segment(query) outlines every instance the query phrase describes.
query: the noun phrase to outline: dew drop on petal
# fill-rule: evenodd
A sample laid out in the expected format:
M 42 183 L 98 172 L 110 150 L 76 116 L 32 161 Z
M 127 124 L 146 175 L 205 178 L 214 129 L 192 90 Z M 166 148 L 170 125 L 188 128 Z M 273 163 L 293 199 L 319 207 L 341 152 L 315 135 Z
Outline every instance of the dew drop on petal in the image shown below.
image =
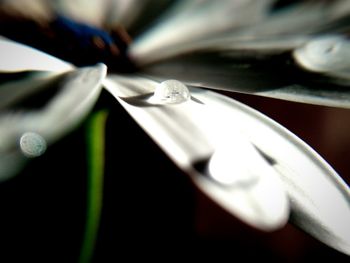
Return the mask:
M 162 82 L 156 87 L 153 98 L 156 102 L 164 104 L 175 104 L 185 102 L 189 100 L 191 96 L 189 91 L 187 87 L 182 82 L 175 80 L 167 80 Z
M 350 67 L 350 42 L 343 38 L 339 36 L 326 36 L 328 37 L 317 38 L 308 42 L 306 45 L 296 50 L 294 55 L 297 61 L 298 62 L 307 69 L 314 71 L 323 72 L 331 72 L 339 70 L 348 70 Z
M 41 155 L 46 151 L 47 145 L 45 139 L 40 135 L 36 133 L 32 132 L 26 132 L 21 136 L 20 141 L 20 147 L 24 155 L 25 155 L 32 158 L 37 157 Z

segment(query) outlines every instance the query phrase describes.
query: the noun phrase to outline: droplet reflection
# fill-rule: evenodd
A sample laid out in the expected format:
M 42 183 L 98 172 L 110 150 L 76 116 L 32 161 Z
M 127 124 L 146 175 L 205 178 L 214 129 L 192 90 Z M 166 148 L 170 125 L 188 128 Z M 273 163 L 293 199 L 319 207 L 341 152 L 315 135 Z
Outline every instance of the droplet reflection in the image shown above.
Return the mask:
M 233 143 L 229 142 L 218 147 L 212 156 L 208 165 L 208 174 L 218 183 L 228 186 L 236 185 L 249 187 L 257 183 L 261 175 L 264 171 L 266 164 L 262 161 L 262 157 L 257 152 L 253 146 L 248 142 L 242 140 L 238 140 Z
M 188 89 L 184 84 L 179 81 L 175 80 L 167 80 L 160 83 L 155 90 L 153 98 L 155 102 L 163 104 L 174 104 L 181 103 L 187 101 L 190 97 L 190 93 Z
M 24 155 L 25 155 L 32 158 L 37 157 L 43 154 L 46 150 L 47 146 L 46 142 L 44 138 L 38 134 L 33 132 L 27 132 L 22 135 L 20 139 L 20 147 Z

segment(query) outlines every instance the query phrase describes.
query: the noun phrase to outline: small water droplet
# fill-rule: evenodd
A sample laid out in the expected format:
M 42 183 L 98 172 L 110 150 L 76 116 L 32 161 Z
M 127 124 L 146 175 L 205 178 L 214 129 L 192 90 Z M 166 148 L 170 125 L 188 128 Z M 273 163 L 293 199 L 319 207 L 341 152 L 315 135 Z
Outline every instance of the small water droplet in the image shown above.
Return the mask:
M 182 83 L 180 81 L 174 80 L 167 80 L 160 83 L 155 90 L 153 98 L 155 102 L 157 102 L 163 104 L 175 104 L 184 102 L 189 100 L 191 96 L 189 91 L 187 87 Z
M 37 157 L 41 155 L 46 151 L 47 145 L 45 139 L 40 135 L 36 133 L 32 132 L 27 132 L 22 135 L 20 139 L 20 147 L 24 155 L 25 155 L 32 158 Z
M 334 72 L 340 70 L 344 70 L 349 69 L 350 65 L 349 61 L 350 55 L 350 42 L 344 38 L 339 36 L 325 36 L 327 37 L 316 38 L 311 40 L 303 46 L 294 52 L 294 56 L 297 62 L 305 68 L 309 70 L 320 72 Z

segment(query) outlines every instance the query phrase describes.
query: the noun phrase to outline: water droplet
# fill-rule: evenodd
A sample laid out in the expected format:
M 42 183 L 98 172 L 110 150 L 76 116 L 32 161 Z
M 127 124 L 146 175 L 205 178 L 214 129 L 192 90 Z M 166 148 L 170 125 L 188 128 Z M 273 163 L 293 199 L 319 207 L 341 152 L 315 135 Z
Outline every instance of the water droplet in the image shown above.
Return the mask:
M 38 134 L 33 132 L 27 132 L 22 135 L 20 139 L 20 147 L 24 155 L 25 155 L 32 158 L 37 157 L 43 154 L 46 150 L 47 146 L 46 142 L 44 138 Z
M 300 64 L 305 68 L 309 70 L 320 72 L 332 72 L 340 70 L 345 70 L 349 69 L 350 65 L 349 61 L 350 55 L 350 42 L 344 38 L 339 36 L 328 36 L 324 37 L 316 38 L 310 41 L 304 46 L 298 49 L 294 52 L 294 56 L 299 64 Z
M 167 80 L 160 83 L 155 90 L 153 98 L 155 102 L 165 104 L 174 104 L 181 103 L 187 101 L 191 97 L 190 93 L 188 89 L 184 84 L 179 81 L 175 80 Z

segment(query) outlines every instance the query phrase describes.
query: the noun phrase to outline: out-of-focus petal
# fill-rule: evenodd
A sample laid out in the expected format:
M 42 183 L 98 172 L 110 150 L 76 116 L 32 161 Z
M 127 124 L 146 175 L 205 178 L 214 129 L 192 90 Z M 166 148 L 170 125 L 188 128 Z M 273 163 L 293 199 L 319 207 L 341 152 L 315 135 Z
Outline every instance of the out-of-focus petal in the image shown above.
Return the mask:
M 256 23 L 266 16 L 266 8 L 272 0 L 250 1 L 243 1 L 239 0 L 235 1 L 196 1 L 181 1 L 167 12 L 147 31 L 142 36 L 138 37 L 130 48 L 130 55 L 141 64 L 148 63 L 162 59 L 187 51 L 198 43 L 198 41 L 208 40 L 221 34 L 248 25 Z
M 54 1 L 47 1 L 51 6 L 51 7 L 55 12 L 69 17 L 77 21 L 95 26 L 101 27 L 104 23 L 105 17 L 107 11 L 110 7 L 110 0 L 56 0 Z
M 2 0 L 0 4 L 0 8 L 2 15 L 5 14 L 23 18 L 30 19 L 37 21 L 43 24 L 48 22 L 51 18 L 53 14 L 51 7 L 49 4 L 54 1 L 40 0 L 33 1 L 27 0 Z
M 156 0 L 111 0 L 110 5 L 105 18 L 105 23 L 108 28 L 113 28 L 117 26 L 121 26 L 127 29 L 130 34 L 134 36 L 144 30 L 149 26 L 151 22 L 157 19 L 174 1 L 172 0 L 164 0 L 160 1 Z
M 0 163 L 4 162 L 0 169 L 0 180 L 6 179 L 14 175 L 17 170 L 21 168 L 21 164 L 26 160 L 27 152 L 32 157 L 38 155 L 35 151 L 40 149 L 45 146 L 40 144 L 51 144 L 67 133 L 79 123 L 88 113 L 99 96 L 101 88 L 101 83 L 106 74 L 106 68 L 103 64 L 92 67 L 83 68 L 67 72 L 59 76 L 51 75 L 46 79 L 47 84 L 46 89 L 54 92 L 53 98 L 45 103 L 44 106 L 37 108 L 21 109 L 20 105 L 8 105 L 0 111 Z M 20 143 L 25 135 L 24 144 Z M 44 80 L 36 84 L 43 85 Z M 17 102 L 17 99 L 10 101 L 11 102 Z M 23 81 L 18 83 L 23 85 Z M 54 91 L 58 89 L 56 93 Z
M 218 50 L 222 47 L 226 49 L 231 46 L 231 42 L 242 41 L 250 42 L 262 38 L 282 39 L 286 37 L 290 39 L 304 37 L 309 34 L 316 33 L 327 28 L 338 20 L 347 16 L 350 7 L 341 0 L 329 2 L 306 1 L 293 4 L 280 10 L 273 10 L 273 1 L 265 0 L 263 1 L 218 1 L 209 3 L 205 1 L 183 1 L 168 12 L 151 28 L 146 33 L 135 39 L 135 43 L 131 46 L 130 55 L 142 65 L 151 63 L 184 53 L 208 48 Z M 343 12 L 339 12 L 339 6 L 343 6 Z
M 54 71 L 58 72 L 62 72 L 73 69 L 72 65 L 66 62 L 49 55 L 40 51 L 18 43 L 0 37 L 0 71 L 5 72 L 10 72 L 31 70 Z

